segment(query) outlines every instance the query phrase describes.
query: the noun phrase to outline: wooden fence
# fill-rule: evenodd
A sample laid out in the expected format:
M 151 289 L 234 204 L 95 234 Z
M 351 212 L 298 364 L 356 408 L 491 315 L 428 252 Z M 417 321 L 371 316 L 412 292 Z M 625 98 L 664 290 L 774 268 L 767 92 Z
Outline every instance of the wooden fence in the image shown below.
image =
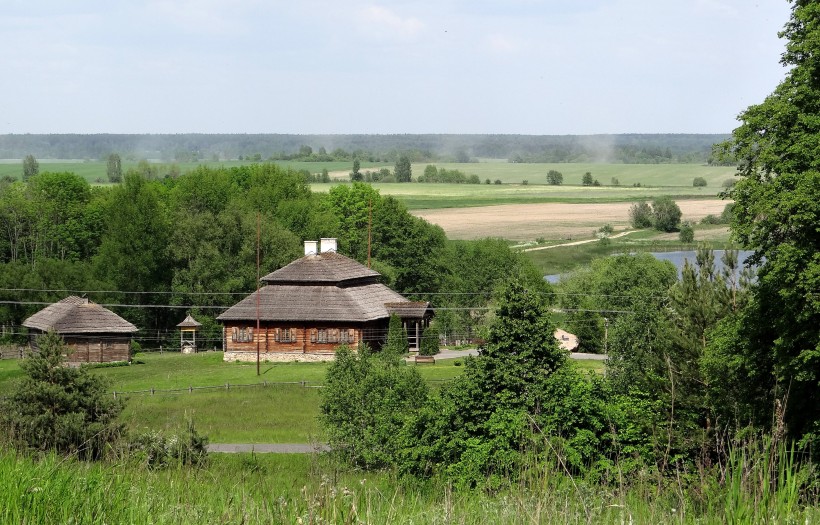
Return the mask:
M 149 389 L 129 391 L 112 391 L 114 397 L 125 395 L 147 395 L 192 393 L 196 391 L 209 390 L 223 390 L 227 391 L 238 388 L 259 387 L 277 386 L 282 385 L 295 386 L 299 386 L 303 388 L 323 388 L 322 384 L 313 384 L 307 381 L 279 382 L 264 381 L 259 383 L 236 384 L 226 383 L 221 385 L 203 386 L 191 386 L 183 388 L 164 389 L 160 389 L 152 387 Z
M 0 347 L 0 359 L 21 359 L 28 356 L 30 352 L 29 346 L 4 345 Z

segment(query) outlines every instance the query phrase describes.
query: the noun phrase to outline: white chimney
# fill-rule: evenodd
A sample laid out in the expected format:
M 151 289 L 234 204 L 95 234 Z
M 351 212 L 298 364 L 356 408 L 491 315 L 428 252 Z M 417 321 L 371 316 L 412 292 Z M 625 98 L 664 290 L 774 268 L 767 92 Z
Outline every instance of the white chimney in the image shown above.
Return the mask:
M 320 248 L 321 253 L 330 252 L 337 252 L 337 238 L 322 238 Z
M 310 255 L 317 254 L 317 241 L 305 241 L 304 244 L 304 251 L 305 255 Z

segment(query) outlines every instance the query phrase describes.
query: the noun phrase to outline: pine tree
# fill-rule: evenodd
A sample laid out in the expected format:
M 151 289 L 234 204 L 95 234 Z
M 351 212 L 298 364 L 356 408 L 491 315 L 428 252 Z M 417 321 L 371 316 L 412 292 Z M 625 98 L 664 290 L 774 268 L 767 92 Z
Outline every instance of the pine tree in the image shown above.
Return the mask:
M 61 338 L 52 332 L 39 338 L 39 350 L 20 365 L 26 376 L 12 394 L 0 413 L 0 420 L 8 430 L 12 439 L 22 446 L 44 451 L 53 450 L 65 454 L 75 453 L 82 459 L 99 459 L 107 445 L 117 440 L 123 427 L 115 421 L 124 407 L 121 400 L 116 400 L 106 392 L 106 383 L 99 377 L 82 368 L 65 367 L 63 353 L 67 350 Z

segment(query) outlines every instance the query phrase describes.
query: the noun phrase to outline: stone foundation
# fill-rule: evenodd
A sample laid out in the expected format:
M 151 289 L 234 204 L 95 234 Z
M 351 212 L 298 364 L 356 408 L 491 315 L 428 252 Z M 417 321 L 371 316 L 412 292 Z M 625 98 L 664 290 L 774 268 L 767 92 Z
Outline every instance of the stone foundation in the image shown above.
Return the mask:
M 278 352 L 274 353 L 261 353 L 259 358 L 261 362 L 320 362 L 333 361 L 335 358 L 335 354 L 297 353 Z M 248 352 L 226 351 L 223 356 L 223 361 L 228 362 L 256 362 L 256 352 Z

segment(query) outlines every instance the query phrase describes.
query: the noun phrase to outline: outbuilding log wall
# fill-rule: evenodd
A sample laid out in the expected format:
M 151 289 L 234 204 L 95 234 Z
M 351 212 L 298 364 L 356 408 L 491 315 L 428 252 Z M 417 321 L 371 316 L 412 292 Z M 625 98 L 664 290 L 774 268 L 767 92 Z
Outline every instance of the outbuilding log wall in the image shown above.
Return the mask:
M 131 337 L 120 334 L 81 335 L 77 336 L 66 335 L 62 336 L 66 346 L 66 351 L 64 355 L 66 363 L 73 365 L 88 363 L 130 362 L 130 353 Z M 36 334 L 33 346 L 36 347 L 36 338 L 43 334 Z

